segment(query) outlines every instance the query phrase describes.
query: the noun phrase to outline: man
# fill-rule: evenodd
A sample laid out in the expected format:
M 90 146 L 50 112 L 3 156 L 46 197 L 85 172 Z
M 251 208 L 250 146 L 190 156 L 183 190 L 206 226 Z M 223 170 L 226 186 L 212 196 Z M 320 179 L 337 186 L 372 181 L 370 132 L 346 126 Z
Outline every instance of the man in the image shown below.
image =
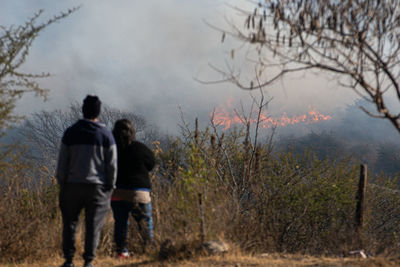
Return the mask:
M 98 123 L 98 117 L 100 113 L 101 103 L 97 96 L 88 95 L 83 102 L 82 110 L 84 119 L 78 121 L 66 130 L 63 136 L 58 162 L 56 177 L 60 187 L 59 203 L 62 215 L 63 223 L 63 251 L 65 259 L 64 267 L 73 267 L 73 259 L 75 251 L 75 236 L 80 213 L 83 208 L 85 211 L 85 244 L 83 257 L 85 261 L 84 267 L 91 267 L 99 241 L 101 229 L 103 225 L 105 217 L 110 208 L 110 198 L 116 181 L 117 167 L 117 153 L 115 141 L 111 132 L 102 124 Z

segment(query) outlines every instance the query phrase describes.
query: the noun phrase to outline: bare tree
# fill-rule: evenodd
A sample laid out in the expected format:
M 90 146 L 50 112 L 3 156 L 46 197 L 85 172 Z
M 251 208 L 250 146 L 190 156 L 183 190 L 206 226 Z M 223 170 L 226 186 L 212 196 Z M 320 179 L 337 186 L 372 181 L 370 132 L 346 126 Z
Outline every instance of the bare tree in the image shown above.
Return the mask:
M 81 106 L 79 102 L 72 103 L 67 111 L 63 110 L 43 111 L 37 112 L 33 114 L 25 120 L 24 124 L 20 127 L 19 132 L 23 143 L 27 144 L 29 147 L 24 157 L 39 167 L 44 166 L 48 169 L 50 173 L 53 173 L 55 167 L 62 136 L 66 128 L 70 126 L 82 117 Z M 148 127 L 145 119 L 141 116 L 127 111 L 123 111 L 103 104 L 101 113 L 99 119 L 100 122 L 105 124 L 108 128 L 112 128 L 116 120 L 124 118 L 131 120 L 134 123 L 137 134 L 141 140 L 147 143 L 154 141 L 159 137 L 158 131 L 153 127 Z
M 365 99 L 374 104 L 377 111 L 373 113 L 363 108 L 365 112 L 372 116 L 389 120 L 400 133 L 400 116 L 394 108 L 389 108 L 387 99 L 394 96 L 400 103 L 400 90 L 399 86 L 400 70 L 400 1 L 394 0 L 309 0 L 266 0 L 254 5 L 255 9 L 250 11 L 232 7 L 246 18 L 244 27 L 238 26 L 236 22 L 229 21 L 230 30 L 219 29 L 223 32 L 223 39 L 227 36 L 231 36 L 248 44 L 255 53 L 247 54 L 247 58 L 256 64 L 257 70 L 255 77 L 251 81 L 244 82 L 235 71 L 216 69 L 224 75 L 223 81 L 229 81 L 234 83 L 242 89 L 250 90 L 259 88 L 256 76 L 262 77 L 261 86 L 265 87 L 290 73 L 311 70 L 324 71 L 334 75 L 341 85 L 352 89 Z
M 36 21 L 43 12 L 43 10 L 40 11 L 22 25 L 6 27 L 0 25 L 0 130 L 4 130 L 10 123 L 15 121 L 19 118 L 12 114 L 17 99 L 26 93 L 32 92 L 40 96 L 45 97 L 48 90 L 40 87 L 37 81 L 38 78 L 48 77 L 49 73 L 34 74 L 21 72 L 19 68 L 24 64 L 29 52 L 30 47 L 37 36 L 41 32 L 48 26 L 59 21 L 78 9 L 79 8 L 73 8 L 64 12 L 41 24 L 37 24 Z

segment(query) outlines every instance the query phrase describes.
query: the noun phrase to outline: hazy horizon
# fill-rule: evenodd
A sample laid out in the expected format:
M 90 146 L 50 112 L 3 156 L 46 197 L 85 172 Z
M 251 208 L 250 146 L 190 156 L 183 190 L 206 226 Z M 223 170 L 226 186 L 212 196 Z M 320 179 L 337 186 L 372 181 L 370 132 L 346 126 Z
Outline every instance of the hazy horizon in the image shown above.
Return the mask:
M 3 0 L 3 7 L 0 11 L 0 24 L 6 26 L 22 24 L 38 10 L 43 9 L 44 13 L 37 21 L 42 22 L 53 16 L 74 6 L 82 6 L 79 10 L 43 31 L 34 42 L 23 70 L 32 73 L 50 72 L 53 76 L 39 81 L 42 86 L 50 89 L 48 101 L 44 102 L 32 96 L 23 97 L 17 104 L 16 113 L 27 115 L 42 110 L 65 109 L 74 101 L 80 102 L 88 94 L 96 94 L 108 105 L 137 113 L 164 131 L 175 134 L 178 130 L 177 125 L 180 121 L 181 110 L 188 121 L 193 121 L 196 116 L 204 123 L 208 122 L 210 115 L 215 108 L 227 106 L 227 101 L 234 102 L 234 108 L 240 108 L 240 102 L 248 109 L 251 105 L 251 98 L 248 93 L 228 83 L 205 85 L 198 82 L 194 78 L 210 81 L 220 79 L 219 75 L 209 67 L 209 63 L 225 69 L 230 49 L 237 48 L 239 44 L 229 37 L 221 44 L 221 33 L 207 26 L 204 21 L 223 27 L 227 27 L 224 18 L 235 18 L 239 26 L 243 23 L 234 10 L 227 5 L 226 1 L 210 0 L 187 2 L 175 0 L 135 2 L 131 1 L 120 1 L 116 4 L 105 0 L 74 1 L 63 2 L 47 0 L 33 1 L 23 0 L 19 1 Z M 265 95 L 272 99 L 267 113 L 277 118 L 285 113 L 291 116 L 307 113 L 310 106 L 325 115 L 336 117 L 359 97 L 349 89 L 339 87 L 336 82 L 319 73 L 309 73 L 305 75 L 291 75 L 265 89 Z M 228 4 L 243 7 L 251 5 L 248 1 L 235 0 Z M 246 68 L 246 63 L 239 59 L 234 63 L 241 67 Z

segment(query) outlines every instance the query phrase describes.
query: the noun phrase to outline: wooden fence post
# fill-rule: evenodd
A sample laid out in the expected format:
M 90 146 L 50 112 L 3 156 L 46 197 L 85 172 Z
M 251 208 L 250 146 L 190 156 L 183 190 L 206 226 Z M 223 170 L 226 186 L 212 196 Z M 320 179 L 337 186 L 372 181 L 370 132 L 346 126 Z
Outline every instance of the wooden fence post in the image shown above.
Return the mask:
M 198 119 L 196 116 L 195 121 L 195 136 L 194 134 L 195 143 L 196 147 L 198 145 L 198 141 L 199 129 L 198 123 Z
M 367 183 L 367 166 L 363 163 L 360 167 L 360 175 L 357 199 L 356 215 L 355 222 L 356 229 L 358 232 L 363 229 L 364 219 L 365 203 L 365 199 Z
M 202 194 L 200 192 L 198 195 L 199 206 L 200 218 L 200 237 L 201 243 L 204 243 L 205 237 L 205 229 L 204 214 L 204 210 L 202 198 Z

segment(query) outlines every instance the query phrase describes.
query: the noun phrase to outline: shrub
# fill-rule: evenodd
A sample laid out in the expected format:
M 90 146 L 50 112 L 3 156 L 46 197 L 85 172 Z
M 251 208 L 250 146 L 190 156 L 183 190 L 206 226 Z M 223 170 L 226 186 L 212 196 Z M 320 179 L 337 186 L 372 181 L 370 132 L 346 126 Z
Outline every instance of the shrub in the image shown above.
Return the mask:
M 58 192 L 56 185 L 53 183 L 36 183 L 27 175 L 28 171 L 26 166 L 22 163 L 17 161 L 12 165 L 2 170 L 0 174 L 0 186 L 1 190 L 0 207 L 0 253 L 2 256 L 0 261 L 7 262 L 12 262 L 27 259 L 36 259 L 51 256 L 56 248 L 60 247 L 61 242 L 60 223 L 60 216 L 56 199 Z
M 222 134 L 208 129 L 183 132 L 181 136 L 172 139 L 164 151 L 155 143 L 155 151 L 158 162 L 157 168 L 152 175 L 152 194 L 156 244 L 160 246 L 168 240 L 176 245 L 177 252 L 190 247 L 192 252 L 196 252 L 195 244 L 201 244 L 202 239 L 221 239 L 250 252 L 283 252 L 317 254 L 342 254 L 354 249 L 365 248 L 368 252 L 399 255 L 400 199 L 397 179 L 377 175 L 368 185 L 365 226 L 360 235 L 356 235 L 354 224 L 359 166 L 350 158 L 320 160 L 312 151 L 297 153 L 290 151 L 271 151 L 270 144 L 252 144 L 246 130 L 237 128 Z M 61 218 L 58 207 L 57 186 L 49 179 L 50 175 L 16 160 L 0 174 L 1 197 L 0 202 L 0 251 L 2 262 L 12 262 L 42 258 L 61 252 Z M 113 235 L 113 222 L 111 213 L 106 222 L 98 251 L 98 255 L 109 255 L 114 252 Z M 136 224 L 131 220 L 128 246 L 135 253 L 142 253 L 141 240 Z M 79 241 L 83 239 L 83 231 L 79 230 L 77 240 L 77 254 L 83 249 Z M 37 181 L 48 181 L 34 184 L 32 176 Z

